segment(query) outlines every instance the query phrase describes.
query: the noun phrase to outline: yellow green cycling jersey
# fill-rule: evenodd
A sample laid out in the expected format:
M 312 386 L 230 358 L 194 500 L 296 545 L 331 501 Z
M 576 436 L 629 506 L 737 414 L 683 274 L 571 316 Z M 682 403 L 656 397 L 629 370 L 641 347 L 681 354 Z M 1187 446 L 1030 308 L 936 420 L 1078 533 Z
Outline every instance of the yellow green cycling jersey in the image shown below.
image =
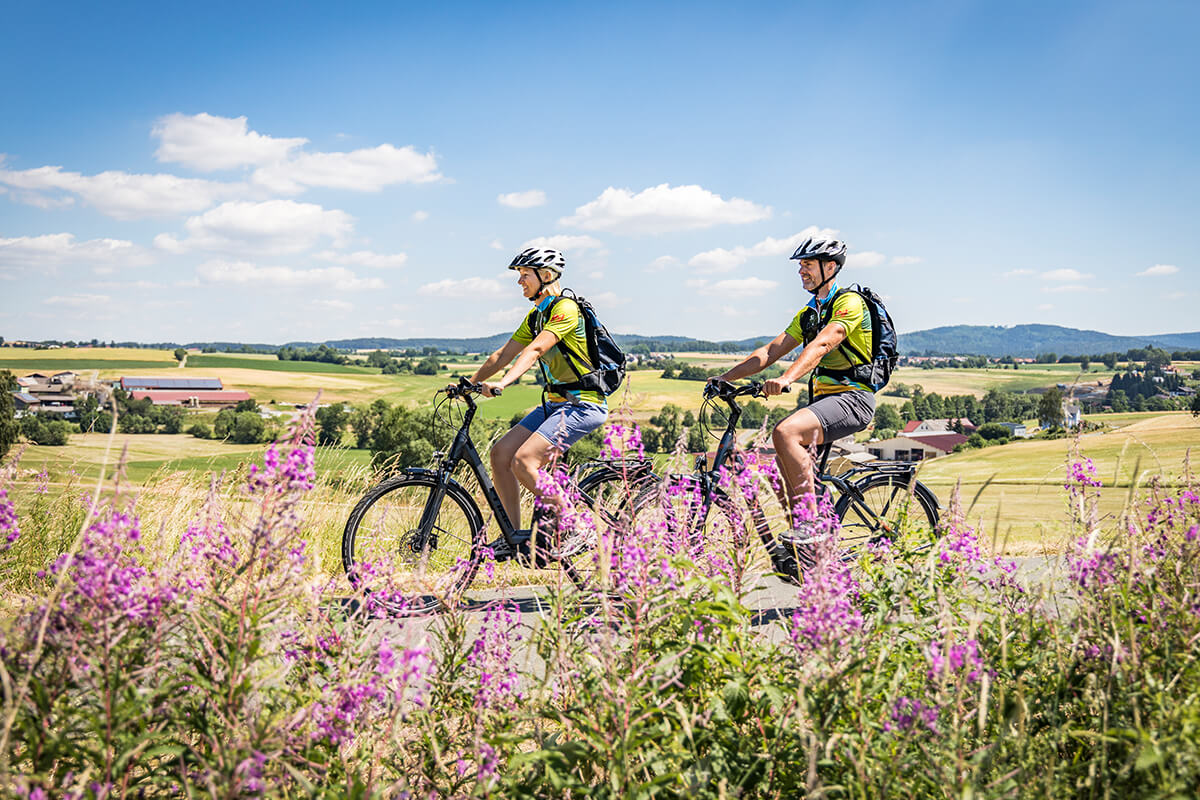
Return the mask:
M 824 301 L 820 301 L 814 296 L 785 329 L 786 333 L 798 342 L 807 344 L 826 323 L 838 324 L 845 330 L 847 338 L 843 345 L 830 351 L 819 361 L 819 367 L 831 370 L 847 370 L 864 362 L 860 359 L 849 360 L 845 351 L 864 354 L 869 357 L 872 349 L 872 321 L 864 299 L 855 291 L 840 291 L 837 284 L 833 283 Z M 855 390 L 873 391 L 870 386 L 847 378 L 820 374 L 819 369 L 813 387 L 814 395 L 819 396 Z M 805 336 L 805 322 L 804 317 L 806 313 L 814 315 L 815 324 L 810 322 L 810 336 Z
M 511 338 L 525 347 L 532 342 L 535 316 L 541 319 L 540 331 L 550 331 L 558 338 L 558 342 L 539 358 L 539 366 L 546 383 L 570 383 L 578 380 L 578 374 L 570 368 L 572 363 L 583 375 L 594 369 L 588 358 L 585 321 L 576 302 L 568 297 L 547 296 L 530 310 Z M 605 397 L 599 392 L 592 390 L 566 390 L 565 395 L 549 391 L 546 398 L 553 402 L 589 402 L 607 407 Z M 564 355 L 563 347 L 568 349 L 570 356 Z

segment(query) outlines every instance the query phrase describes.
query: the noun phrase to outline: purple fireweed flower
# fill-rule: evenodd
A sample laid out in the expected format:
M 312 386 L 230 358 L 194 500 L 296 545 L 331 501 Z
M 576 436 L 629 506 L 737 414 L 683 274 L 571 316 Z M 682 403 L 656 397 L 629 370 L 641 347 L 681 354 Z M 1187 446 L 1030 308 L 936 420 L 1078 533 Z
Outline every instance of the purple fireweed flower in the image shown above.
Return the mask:
M 48 487 L 49 476 L 47 467 L 43 466 L 42 470 L 36 475 L 38 483 L 34 489 L 35 493 L 42 495 L 47 494 L 49 490 Z
M 1072 581 L 1082 589 L 1098 590 L 1117 582 L 1117 571 L 1121 566 L 1118 556 L 1113 552 L 1096 548 L 1091 537 L 1079 537 L 1067 555 L 1068 572 Z
M 1089 487 L 1098 488 L 1104 484 L 1096 477 L 1096 468 L 1091 458 L 1083 458 L 1069 463 L 1068 468 L 1068 479 L 1063 488 L 1069 490 L 1075 487 Z
M 239 794 L 260 795 L 265 792 L 266 786 L 264 781 L 266 758 L 265 754 L 255 751 L 252 756 L 240 762 L 235 769 L 234 775 L 240 790 Z
M 971 682 L 978 682 L 985 667 L 985 663 L 979 652 L 978 640 L 971 639 L 961 644 L 951 644 L 947 647 L 946 643 L 934 640 L 929 643 L 926 654 L 930 664 L 926 677 L 932 680 L 947 676 L 955 676 L 965 671 L 967 680 Z
M 924 704 L 921 700 L 908 697 L 901 697 L 894 702 L 890 712 L 890 721 L 884 723 L 884 731 L 893 731 L 908 732 L 919 726 L 926 728 L 931 732 L 937 733 L 937 722 L 939 715 L 939 710 L 936 706 Z
M 815 544 L 815 565 L 804 577 L 804 581 L 797 593 L 797 606 L 791 618 L 790 636 L 795 649 L 802 657 L 819 652 L 834 653 L 847 646 L 863 627 L 862 613 L 855 604 L 859 596 L 859 586 L 848 565 L 838 558 L 836 544 L 831 537 Z
M 614 423 L 606 427 L 600 456 L 605 459 L 618 460 L 627 457 L 631 457 L 641 460 L 645 458 L 641 429 L 635 424 L 626 425 L 619 423 Z
M 474 703 L 477 710 L 508 710 L 514 708 L 521 695 L 518 688 L 518 674 L 513 664 L 513 643 L 521 638 L 516 629 L 519 619 L 515 606 L 508 603 L 501 603 L 487 610 L 478 636 L 473 643 L 467 658 L 467 664 L 479 673 L 479 685 L 475 693 Z
M 18 523 L 18 517 L 14 505 L 8 498 L 7 490 L 0 486 L 0 536 L 4 537 L 0 545 L 0 552 L 7 550 L 17 541 L 21 534 Z
M 962 576 L 970 570 L 982 575 L 987 571 L 975 529 L 966 523 L 959 496 L 959 490 L 957 486 L 952 494 L 947 515 L 939 522 L 938 563 L 943 566 L 951 567 Z

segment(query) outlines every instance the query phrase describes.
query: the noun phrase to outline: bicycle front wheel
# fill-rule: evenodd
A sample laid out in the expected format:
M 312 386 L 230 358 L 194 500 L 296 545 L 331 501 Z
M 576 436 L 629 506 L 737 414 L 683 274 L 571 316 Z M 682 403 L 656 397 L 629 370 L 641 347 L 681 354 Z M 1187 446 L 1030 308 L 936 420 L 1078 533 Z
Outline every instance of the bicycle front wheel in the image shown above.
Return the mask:
M 850 490 L 840 497 L 834 509 L 841 522 L 841 545 L 847 550 L 853 550 L 867 543 L 886 539 L 895 543 L 902 539 L 925 544 L 933 541 L 939 515 L 936 498 L 928 488 L 904 474 L 874 473 L 854 482 Z
M 753 551 L 748 546 L 746 516 L 733 499 L 719 489 L 714 490 L 709 501 L 705 502 L 700 482 L 694 475 L 671 475 L 659 485 L 646 489 L 634 502 L 635 519 L 640 533 L 653 539 L 669 554 L 686 556 L 704 574 L 712 576 L 739 573 Z
M 470 495 L 456 482 L 449 483 L 439 501 L 433 506 L 440 485 L 436 475 L 413 472 L 391 478 L 372 488 L 353 509 L 345 526 L 342 543 L 343 567 L 356 587 L 369 591 L 386 588 L 402 595 L 405 609 L 422 608 L 455 602 L 473 579 L 480 562 L 479 544 L 483 526 L 482 515 Z

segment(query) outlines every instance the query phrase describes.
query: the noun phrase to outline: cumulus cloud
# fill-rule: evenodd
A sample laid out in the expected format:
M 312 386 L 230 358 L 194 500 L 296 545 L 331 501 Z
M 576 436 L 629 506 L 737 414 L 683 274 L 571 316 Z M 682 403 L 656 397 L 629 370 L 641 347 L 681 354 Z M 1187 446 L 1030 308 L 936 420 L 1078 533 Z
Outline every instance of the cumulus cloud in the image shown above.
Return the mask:
M 0 169 L 0 183 L 27 191 L 13 194 L 16 198 L 35 205 L 56 204 L 55 195 L 47 196 L 46 192 L 65 192 L 77 196 L 85 203 L 105 215 L 124 220 L 179 214 L 201 210 L 222 199 L 244 192 L 245 185 L 186 178 L 165 174 L 132 174 L 119 171 L 108 171 L 89 176 L 76 172 L 64 171 L 61 166 L 46 166 L 20 171 Z
M 331 239 L 336 246 L 353 231 L 353 219 L 341 210 L 326 210 L 318 205 L 285 200 L 271 200 L 263 202 L 229 201 L 200 215 L 189 218 L 185 224 L 189 237 L 181 241 L 169 235 L 161 235 L 155 238 L 155 245 L 168 252 L 182 252 L 186 250 L 210 250 L 275 254 L 295 253 L 309 249 L 320 239 Z
M 543 190 L 532 189 L 532 190 L 498 194 L 497 200 L 500 204 L 512 208 L 522 209 L 543 206 L 546 202 L 546 196 Z
M 1137 273 L 1137 277 L 1161 277 L 1176 274 L 1179 270 L 1178 266 L 1161 264 L 1156 264 L 1141 272 Z
M 79 308 L 93 306 L 98 306 L 108 304 L 111 300 L 110 296 L 97 294 L 71 294 L 73 295 L 53 296 L 47 297 L 43 302 L 50 305 L 59 305 L 74 308 Z
M 1071 268 L 1061 268 L 1041 273 L 1039 277 L 1045 281 L 1078 281 L 1093 278 L 1093 274 L 1087 274 Z
M 606 188 L 597 199 L 577 208 L 574 215 L 559 220 L 560 225 L 588 230 L 609 231 L 625 234 L 651 234 L 708 228 L 720 224 L 743 224 L 770 218 L 771 209 L 740 198 L 725 199 L 697 185 L 672 187 L 665 183 L 634 194 L 630 189 Z
M 430 216 L 428 212 L 423 210 L 417 210 L 411 215 L 411 219 L 415 222 L 423 222 L 427 220 Z
M 1031 276 L 1035 274 L 1034 270 L 1030 269 L 1020 268 L 1001 273 L 1003 278 L 1011 278 Z
M 369 251 L 358 251 L 347 253 L 328 250 L 314 254 L 314 258 L 325 261 L 350 266 L 362 266 L 382 269 L 397 268 L 402 266 L 407 260 L 407 255 L 403 253 L 389 254 L 377 253 Z
M 495 296 L 503 293 L 503 288 L 498 280 L 476 277 L 471 277 L 463 279 L 446 279 L 421 286 L 417 291 L 419 295 L 458 298 L 477 296 Z
M 377 278 L 360 278 L 343 266 L 312 269 L 298 269 L 282 266 L 261 266 L 243 261 L 210 260 L 201 264 L 197 269 L 197 280 L 203 284 L 261 285 L 277 288 L 323 287 L 341 291 L 348 291 L 385 288 L 383 281 Z
M 885 255 L 874 251 L 864 251 L 856 253 L 848 253 L 846 259 L 846 266 L 854 268 L 869 268 L 878 266 L 884 263 L 887 259 Z
M 547 248 L 559 250 L 565 252 L 580 252 L 588 250 L 603 250 L 603 244 L 593 237 L 585 235 L 557 235 L 546 237 L 537 237 L 524 242 L 519 249 L 534 248 Z
M 891 260 L 891 265 L 900 266 L 913 265 L 922 262 L 922 258 L 914 256 L 894 256 Z
M 673 256 L 666 255 L 655 258 L 646 268 L 646 272 L 657 272 L 676 267 L 680 265 L 680 261 Z
M 181 164 L 200 171 L 211 171 L 241 166 L 266 164 L 286 159 L 291 151 L 306 144 L 309 140 L 302 138 L 276 138 L 248 130 L 247 117 L 225 118 L 203 113 L 190 116 L 179 113 L 159 117 L 152 129 L 152 135 L 160 140 L 160 145 L 154 156 L 160 161 Z
M 255 184 L 279 194 L 296 194 L 309 187 L 321 187 L 370 192 L 377 192 L 386 186 L 398 183 L 424 183 L 438 180 L 442 177 L 437 170 L 436 158 L 430 153 L 419 153 L 411 145 L 398 148 L 390 144 L 383 144 L 373 148 L 365 148 L 349 152 L 313 153 L 301 153 L 286 161 L 261 167 L 253 172 L 252 180 Z
M 143 248 L 129 241 L 109 238 L 79 241 L 70 232 L 29 237 L 0 238 L 0 268 L 20 269 L 31 267 L 46 269 L 68 264 L 89 264 L 99 271 L 108 271 L 119 267 L 144 265 L 153 261 L 153 256 Z
M 349 301 L 334 299 L 313 300 L 312 305 L 318 309 L 334 311 L 343 313 L 353 310 L 354 306 Z
M 495 239 L 487 245 L 492 249 L 499 250 L 504 249 L 502 243 L 499 239 Z
M 701 273 L 713 273 L 730 271 L 753 257 L 790 255 L 806 238 L 834 238 L 837 234 L 836 230 L 809 226 L 794 235 L 780 239 L 769 237 L 751 246 L 738 246 L 731 249 L 718 248 L 700 253 L 689 259 L 688 264 Z
M 729 279 L 699 286 L 699 290 L 702 294 L 726 297 L 747 297 L 763 295 L 779 286 L 779 282 L 753 277 L 737 279 Z

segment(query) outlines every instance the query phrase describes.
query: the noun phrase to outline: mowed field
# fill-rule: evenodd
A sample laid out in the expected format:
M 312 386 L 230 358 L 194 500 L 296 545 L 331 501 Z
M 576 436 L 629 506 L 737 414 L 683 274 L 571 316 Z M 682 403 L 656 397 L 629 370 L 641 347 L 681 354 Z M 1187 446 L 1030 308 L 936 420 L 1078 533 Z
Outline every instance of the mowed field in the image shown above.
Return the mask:
M 185 369 L 178 368 L 170 351 L 130 349 L 89 349 L 31 350 L 4 348 L 0 350 L 0 367 L 21 375 L 30 372 L 52 373 L 68 369 L 109 379 L 126 375 L 219 377 L 227 387 L 247 390 L 261 405 L 305 403 L 320 393 L 322 402 L 368 403 L 380 398 L 390 403 L 427 404 L 454 373 L 471 373 L 479 359 L 451 360 L 438 376 L 385 376 L 367 366 L 282 362 L 272 356 L 232 354 L 190 355 Z M 1005 446 L 965 452 L 932 461 L 923 466 L 922 479 L 934 488 L 945 505 L 958 480 L 973 521 L 982 520 L 989 537 L 995 530 L 1013 553 L 1062 548 L 1066 501 L 1061 486 L 1073 439 L 1017 442 Z M 1103 482 L 1103 509 L 1113 520 L 1128 499 L 1130 487 L 1143 485 L 1153 476 L 1179 481 L 1187 451 L 1200 445 L 1200 423 L 1184 412 L 1168 414 L 1124 414 L 1093 417 L 1113 428 L 1080 437 L 1081 452 L 1094 459 Z M 134 484 L 161 484 L 163 476 L 176 472 L 202 473 L 240 470 L 261 452 L 261 447 L 200 440 L 186 435 L 117 435 L 107 463 L 114 464 L 126 447 L 126 477 Z M 1030 389 L 1071 382 L 1079 376 L 1078 365 L 1032 365 L 1016 370 L 900 369 L 892 381 L 921 385 L 930 393 L 983 395 L 989 388 Z M 19 480 L 31 481 L 44 467 L 56 485 L 97 478 L 106 459 L 107 436 L 75 434 L 67 448 L 25 447 Z M 696 411 L 701 405 L 702 382 L 663 379 L 658 370 L 631 371 L 628 390 L 609 399 L 612 410 L 644 421 L 670 403 Z M 480 415 L 507 419 L 532 407 L 540 399 L 540 389 L 528 382 L 509 388 L 501 398 L 480 401 Z M 319 470 L 364 475 L 370 464 L 366 451 L 321 448 L 318 457 Z M 685 354 L 685 360 L 708 367 L 724 367 L 737 361 L 727 354 Z M 770 404 L 794 405 L 793 395 L 771 399 Z M 1088 380 L 1107 380 L 1111 372 L 1090 372 Z M 880 400 L 904 402 L 880 395 Z

